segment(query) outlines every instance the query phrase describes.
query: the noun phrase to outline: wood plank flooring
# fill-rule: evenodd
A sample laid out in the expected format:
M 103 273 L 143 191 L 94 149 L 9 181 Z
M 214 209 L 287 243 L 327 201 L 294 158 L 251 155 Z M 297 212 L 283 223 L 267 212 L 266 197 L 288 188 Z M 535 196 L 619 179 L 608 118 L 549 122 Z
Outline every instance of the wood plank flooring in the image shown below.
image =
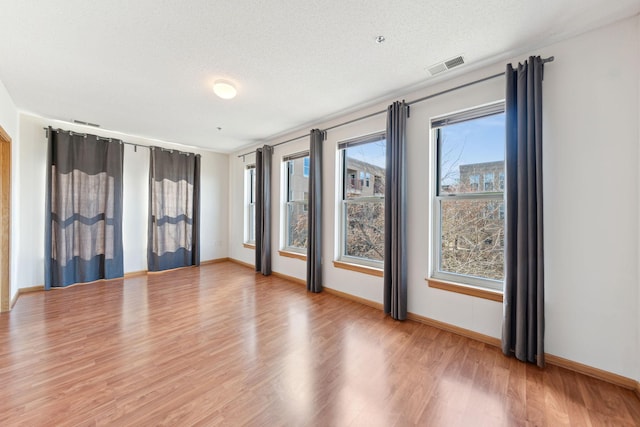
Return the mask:
M 411 321 L 396 322 L 375 309 L 328 294 L 308 294 L 303 287 L 276 277 L 263 277 L 246 268 L 229 262 L 182 270 L 22 295 L 12 312 L 0 315 L 0 426 L 104 425 L 237 426 L 400 426 L 411 425 L 436 426 L 640 426 L 640 401 L 631 391 L 553 366 L 542 369 L 504 357 L 497 348 Z

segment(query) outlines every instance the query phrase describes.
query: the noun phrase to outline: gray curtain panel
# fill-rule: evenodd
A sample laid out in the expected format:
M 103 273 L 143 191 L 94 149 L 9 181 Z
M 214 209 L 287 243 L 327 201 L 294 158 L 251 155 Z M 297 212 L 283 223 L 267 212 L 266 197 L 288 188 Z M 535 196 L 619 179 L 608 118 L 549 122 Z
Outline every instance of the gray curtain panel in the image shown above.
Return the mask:
M 385 207 L 385 245 L 384 268 L 384 310 L 397 320 L 405 320 L 407 316 L 407 242 L 406 217 L 407 195 L 406 160 L 406 120 L 409 114 L 409 106 L 404 102 L 397 101 L 388 107 L 387 118 L 386 143 L 387 143 L 386 158 Z
M 48 128 L 48 153 L 45 240 L 45 289 L 123 276 L 122 212 L 123 141 L 105 139 L 92 135 L 80 134 Z
M 318 129 L 313 129 L 310 133 L 310 156 L 308 213 L 307 268 L 307 291 L 316 292 L 322 292 L 322 234 L 323 230 L 322 225 L 322 160 L 323 144 L 325 133 Z
M 515 69 L 509 64 L 506 70 L 506 183 L 507 187 L 506 202 L 505 259 L 504 315 L 502 337 L 502 349 L 505 354 L 514 356 L 520 360 L 544 366 L 544 296 L 542 162 L 542 92 L 543 62 L 540 57 L 532 57 Z
M 199 240 L 200 210 L 200 155 L 167 150 L 156 147 L 150 147 L 148 246 L 148 271 L 158 271 L 200 264 Z
M 255 254 L 256 258 L 255 262 L 256 270 L 264 275 L 270 275 L 272 271 L 271 268 L 271 178 L 272 148 L 267 145 L 256 150 L 256 197 L 255 206 L 256 210 L 255 219 Z

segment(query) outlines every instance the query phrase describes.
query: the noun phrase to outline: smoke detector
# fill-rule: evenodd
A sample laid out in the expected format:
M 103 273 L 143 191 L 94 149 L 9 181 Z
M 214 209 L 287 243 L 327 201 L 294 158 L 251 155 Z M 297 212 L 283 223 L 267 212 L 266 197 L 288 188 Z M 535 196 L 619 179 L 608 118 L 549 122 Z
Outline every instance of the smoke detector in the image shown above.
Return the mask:
M 464 64 L 464 59 L 462 55 L 440 62 L 428 67 L 427 70 L 430 74 L 432 76 L 436 75 L 449 70 L 453 68 Z

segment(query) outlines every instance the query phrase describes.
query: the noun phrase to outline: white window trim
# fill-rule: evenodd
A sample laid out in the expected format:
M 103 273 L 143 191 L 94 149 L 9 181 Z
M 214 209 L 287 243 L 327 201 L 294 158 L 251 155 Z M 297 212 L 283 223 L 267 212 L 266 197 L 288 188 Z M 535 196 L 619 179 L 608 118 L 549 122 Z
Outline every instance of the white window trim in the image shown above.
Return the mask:
M 255 200 L 251 204 L 251 187 L 250 170 L 253 169 L 255 174 L 256 169 L 255 165 L 251 164 L 244 167 L 244 187 L 245 191 L 244 200 L 244 237 L 243 241 L 245 244 L 254 245 L 255 243 L 255 237 L 252 241 L 251 236 L 251 228 L 255 229 L 254 225 L 251 221 L 251 211 L 255 209 Z M 255 213 L 254 218 L 255 220 Z
M 356 200 L 340 200 L 339 222 L 340 226 L 339 241 L 339 255 L 337 258 L 338 261 L 366 266 L 376 268 L 383 268 L 384 264 L 384 261 L 379 261 L 366 258 L 353 256 L 345 254 L 346 250 L 345 244 L 346 242 L 346 226 L 347 222 L 346 217 L 346 210 L 347 204 L 355 203 L 374 202 L 384 203 L 384 197 L 364 197 Z
M 430 189 L 431 199 L 431 227 L 430 231 L 431 239 L 431 254 L 429 263 L 430 277 L 436 279 L 473 287 L 495 291 L 503 292 L 504 286 L 504 281 L 447 272 L 438 271 L 441 259 L 442 236 L 440 232 L 441 220 L 440 210 L 442 200 L 452 200 L 454 195 L 455 200 L 472 200 L 476 199 L 483 200 L 502 200 L 506 204 L 506 185 L 504 191 L 469 193 L 438 196 L 438 145 L 437 128 L 442 126 L 443 120 L 445 125 L 449 122 L 442 118 L 453 117 L 455 122 L 487 116 L 486 111 L 498 111 L 502 106 L 502 112 L 506 106 L 504 100 L 437 117 L 432 119 L 430 129 L 431 151 L 431 183 Z M 436 122 L 441 125 L 433 127 Z M 461 116 L 464 120 L 458 120 Z M 478 113 L 477 117 L 474 112 Z
M 442 242 L 440 230 L 441 222 L 441 216 L 439 212 L 442 200 L 452 200 L 454 197 L 444 196 L 435 196 L 433 215 L 434 219 L 434 244 L 432 249 L 433 257 L 433 264 L 431 276 L 432 278 L 483 288 L 502 291 L 504 281 L 496 280 L 448 272 L 438 271 L 437 267 L 440 265 L 441 257 L 441 246 Z M 504 194 L 480 193 L 474 193 L 470 194 L 459 194 L 455 196 L 455 200 L 493 200 L 504 201 Z
M 289 172 L 288 167 L 289 161 L 301 158 L 309 157 L 309 150 L 303 151 L 283 156 L 281 164 L 281 177 L 282 187 L 281 191 L 282 197 L 281 223 L 282 227 L 281 240 L 281 251 L 307 255 L 307 248 L 302 248 L 288 245 L 289 238 L 288 209 L 290 205 L 308 205 L 308 201 L 299 200 L 289 201 Z
M 345 254 L 346 250 L 346 207 L 348 203 L 376 202 L 377 201 L 384 203 L 384 197 L 371 196 L 347 201 L 344 198 L 345 177 L 346 173 L 344 169 L 346 148 L 360 144 L 364 144 L 386 139 L 386 132 L 382 131 L 378 131 L 367 135 L 342 141 L 337 144 L 337 166 L 336 171 L 338 175 L 336 192 L 337 198 L 337 213 L 336 217 L 337 239 L 338 244 L 336 246 L 337 252 L 335 261 L 379 269 L 384 269 L 384 261 L 378 261 L 367 258 L 357 257 Z M 360 179 L 358 175 L 355 179 Z

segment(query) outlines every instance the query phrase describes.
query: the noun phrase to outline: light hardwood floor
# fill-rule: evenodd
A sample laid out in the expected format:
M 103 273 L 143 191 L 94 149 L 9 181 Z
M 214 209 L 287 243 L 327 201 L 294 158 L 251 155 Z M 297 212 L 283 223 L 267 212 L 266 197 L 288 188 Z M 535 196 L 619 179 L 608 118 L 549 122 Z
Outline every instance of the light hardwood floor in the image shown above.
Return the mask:
M 22 295 L 12 312 L 0 315 L 0 426 L 102 425 L 149 425 L 364 426 L 422 425 L 427 426 L 560 426 L 640 425 L 640 400 L 628 390 L 553 366 L 542 369 L 504 357 L 497 348 L 411 321 L 395 322 L 378 310 L 328 294 L 310 294 L 301 286 L 276 277 L 265 278 L 244 267 L 227 262 L 200 267 Z

